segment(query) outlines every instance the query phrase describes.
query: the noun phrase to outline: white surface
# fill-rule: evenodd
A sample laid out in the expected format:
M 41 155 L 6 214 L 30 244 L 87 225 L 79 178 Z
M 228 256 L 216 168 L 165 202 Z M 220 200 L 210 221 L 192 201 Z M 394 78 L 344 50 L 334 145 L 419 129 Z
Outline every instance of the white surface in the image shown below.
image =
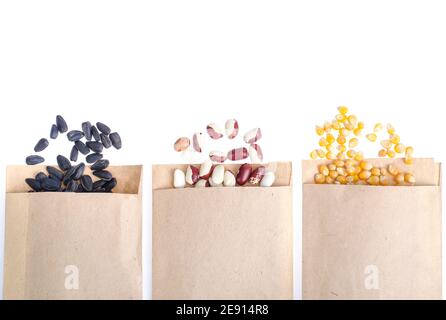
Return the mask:
M 121 133 L 125 147 L 121 152 L 109 152 L 108 157 L 116 164 L 145 164 L 144 242 L 145 264 L 145 297 L 150 299 L 151 277 L 151 211 L 150 172 L 152 163 L 183 161 L 171 148 L 175 138 L 203 129 L 208 122 L 215 121 L 223 125 L 228 117 L 238 118 L 243 131 L 259 125 L 263 131 L 262 146 L 268 161 L 294 160 L 295 178 L 295 222 L 296 274 L 295 297 L 300 298 L 300 228 L 301 208 L 300 163 L 315 146 L 314 125 L 332 117 L 338 105 L 345 104 L 370 125 L 377 121 L 392 122 L 405 141 L 415 147 L 416 155 L 445 160 L 443 111 L 446 104 L 446 44 L 444 40 L 446 2 L 442 1 L 240 1 L 56 1 L 0 1 L 0 134 L 1 139 L 0 174 L 0 225 L 3 232 L 4 173 L 6 164 L 22 164 L 40 136 L 47 136 L 55 115 L 62 113 L 69 123 L 78 125 L 85 120 L 106 122 Z M 46 156 L 52 160 L 59 149 L 68 155 L 70 147 L 64 138 L 53 144 Z M 3 253 L 3 233 L 0 248 Z

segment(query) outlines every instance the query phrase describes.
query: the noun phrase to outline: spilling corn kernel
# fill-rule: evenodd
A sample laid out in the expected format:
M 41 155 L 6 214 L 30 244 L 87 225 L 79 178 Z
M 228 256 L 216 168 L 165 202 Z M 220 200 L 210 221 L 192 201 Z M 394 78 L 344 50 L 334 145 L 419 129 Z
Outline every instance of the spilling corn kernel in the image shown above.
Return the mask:
M 407 185 L 414 185 L 416 181 L 414 175 L 408 172 L 400 172 L 393 164 L 386 167 L 376 167 L 370 162 L 365 160 L 363 152 L 356 150 L 360 143 L 360 138 L 365 128 L 365 123 L 358 120 L 357 116 L 349 113 L 349 109 L 342 105 L 332 121 L 327 121 L 321 126 L 316 126 L 316 133 L 319 138 L 319 146 L 323 149 L 316 149 L 310 153 L 311 159 L 328 159 L 330 163 L 320 166 L 314 178 L 315 182 L 319 184 L 354 184 L 378 186 Z M 371 142 L 379 142 L 382 148 L 378 153 L 379 158 L 394 158 L 402 156 L 406 165 L 413 165 L 414 147 L 407 146 L 402 142 L 393 125 L 388 123 L 386 127 L 381 123 L 377 123 L 373 127 L 372 132 L 365 135 L 366 139 Z M 386 136 L 381 139 L 381 134 Z

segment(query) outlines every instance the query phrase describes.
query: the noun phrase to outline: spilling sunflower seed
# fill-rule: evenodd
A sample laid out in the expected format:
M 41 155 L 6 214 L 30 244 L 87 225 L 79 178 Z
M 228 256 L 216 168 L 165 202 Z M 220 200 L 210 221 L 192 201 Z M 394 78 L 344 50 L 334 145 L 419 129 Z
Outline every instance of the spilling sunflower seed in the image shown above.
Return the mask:
M 57 156 L 57 167 L 49 166 L 46 169 L 47 173 L 43 172 L 39 172 L 34 178 L 29 178 L 25 180 L 28 186 L 35 192 L 111 192 L 117 186 L 117 181 L 110 171 L 106 171 L 110 164 L 108 160 L 103 159 L 103 150 L 112 147 L 119 150 L 122 146 L 121 137 L 117 132 L 113 132 L 108 126 L 98 121 L 95 127 L 88 121 L 81 124 L 81 130 L 73 130 L 69 131 L 67 123 L 61 115 L 56 116 L 56 123 L 52 125 L 50 133 L 50 138 L 55 139 L 61 134 L 66 133 L 68 140 L 73 143 L 70 154 L 70 159 L 62 155 Z M 27 165 L 37 165 L 46 161 L 41 155 L 31 155 L 26 158 Z M 49 142 L 46 138 L 41 138 L 34 148 L 34 152 L 41 152 L 47 149 Z M 85 161 L 91 165 L 92 176 L 85 174 L 86 163 L 72 164 L 78 162 L 79 154 L 85 155 Z

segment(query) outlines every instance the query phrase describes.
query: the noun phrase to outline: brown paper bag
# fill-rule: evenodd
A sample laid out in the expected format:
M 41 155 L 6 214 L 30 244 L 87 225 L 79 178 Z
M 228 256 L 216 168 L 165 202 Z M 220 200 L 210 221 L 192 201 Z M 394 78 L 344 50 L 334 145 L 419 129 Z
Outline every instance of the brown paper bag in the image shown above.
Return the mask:
M 417 179 L 417 186 L 399 186 L 387 187 L 336 185 L 314 185 L 313 177 L 322 161 L 303 161 L 303 299 L 442 299 L 441 225 L 441 195 L 440 166 L 431 159 L 416 159 L 412 169 Z M 374 165 L 383 165 L 396 162 L 393 160 L 374 159 Z M 407 169 L 399 159 L 396 166 Z
M 142 166 L 110 167 L 110 170 L 118 180 L 118 184 L 113 193 L 28 193 L 29 188 L 24 182 L 25 178 L 32 177 L 45 167 L 13 166 L 7 168 L 6 219 L 5 228 L 4 299 L 142 299 L 141 228 L 141 194 Z
M 153 299 L 224 299 L 293 299 L 293 259 L 291 163 L 279 163 L 276 172 L 277 179 L 273 187 L 194 188 L 172 189 L 174 168 L 186 170 L 186 165 L 153 165 L 153 261 L 152 277 Z M 226 165 L 229 170 L 238 167 Z

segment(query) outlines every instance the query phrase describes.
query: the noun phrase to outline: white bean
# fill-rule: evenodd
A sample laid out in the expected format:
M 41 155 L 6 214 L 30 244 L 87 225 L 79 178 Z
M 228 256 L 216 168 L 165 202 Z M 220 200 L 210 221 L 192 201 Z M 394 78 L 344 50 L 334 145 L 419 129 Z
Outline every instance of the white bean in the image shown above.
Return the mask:
M 194 185 L 199 179 L 199 170 L 197 167 L 190 165 L 189 165 L 186 171 L 186 178 L 185 176 L 186 182 L 190 185 Z
M 256 142 L 261 139 L 262 135 L 260 128 L 254 128 L 246 133 L 244 136 L 244 141 L 248 144 L 252 144 Z
M 203 134 L 200 132 L 198 132 L 193 135 L 193 147 L 196 152 L 202 152 L 203 144 Z
M 174 188 L 184 188 L 186 183 L 185 179 L 185 175 L 183 171 L 178 169 L 177 168 L 174 172 Z
M 223 152 L 219 151 L 211 151 L 209 155 L 209 157 L 213 162 L 224 163 L 227 159 L 227 154 Z
M 213 183 L 217 185 L 221 185 L 222 184 L 224 180 L 225 168 L 223 165 L 218 165 L 214 168 L 211 179 Z M 213 184 L 210 181 L 211 185 Z
M 275 176 L 274 172 L 270 171 L 266 172 L 263 178 L 260 183 L 260 186 L 263 187 L 270 187 L 274 184 L 275 180 Z
M 209 161 L 206 161 L 201 165 L 199 174 L 201 179 L 203 179 L 207 180 L 211 176 L 213 168 L 213 164 L 212 161 L 208 160 Z
M 195 184 L 195 188 L 204 188 L 209 186 L 209 184 L 207 180 L 201 179 Z
M 263 159 L 263 154 L 262 150 L 258 144 L 251 144 L 248 149 L 250 158 L 251 159 L 251 163 L 262 163 Z
M 239 129 L 239 128 L 237 120 L 233 119 L 230 119 L 226 121 L 225 128 L 226 134 L 229 139 L 233 139 L 238 135 Z
M 224 177 L 223 185 L 226 187 L 235 187 L 236 183 L 236 180 L 234 174 L 230 171 L 229 170 L 225 172 Z

